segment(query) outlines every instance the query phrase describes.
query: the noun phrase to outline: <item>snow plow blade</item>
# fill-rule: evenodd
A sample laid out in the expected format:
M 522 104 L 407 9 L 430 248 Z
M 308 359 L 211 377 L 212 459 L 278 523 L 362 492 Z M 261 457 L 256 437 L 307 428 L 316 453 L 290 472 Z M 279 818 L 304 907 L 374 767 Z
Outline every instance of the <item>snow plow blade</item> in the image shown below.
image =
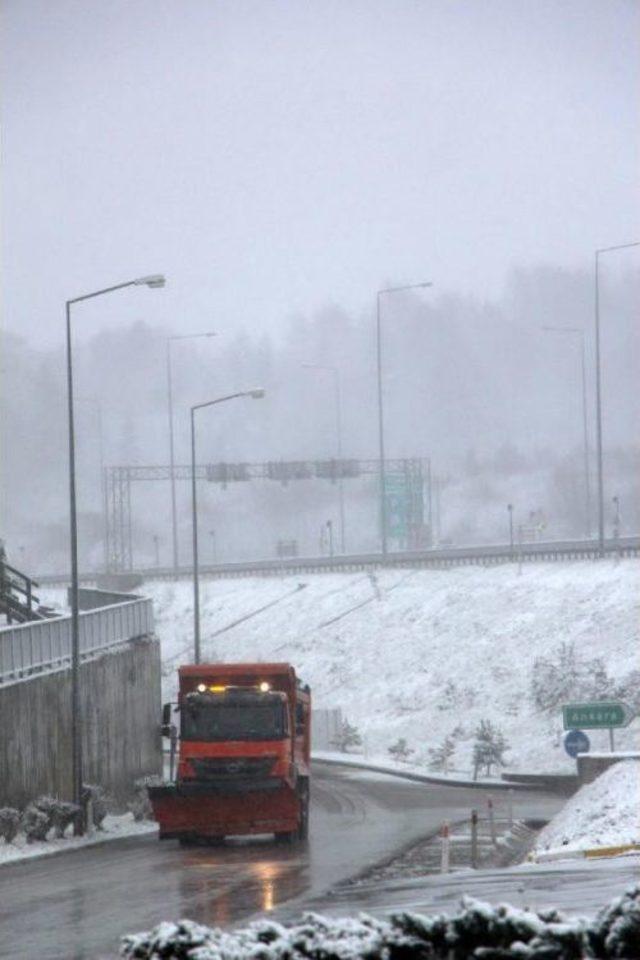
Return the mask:
M 276 833 L 289 833 L 298 830 L 299 805 L 295 791 L 285 783 L 276 779 L 270 779 L 262 784 L 238 782 L 233 783 L 185 782 L 148 788 L 149 798 L 160 829 L 160 839 L 214 837 Z

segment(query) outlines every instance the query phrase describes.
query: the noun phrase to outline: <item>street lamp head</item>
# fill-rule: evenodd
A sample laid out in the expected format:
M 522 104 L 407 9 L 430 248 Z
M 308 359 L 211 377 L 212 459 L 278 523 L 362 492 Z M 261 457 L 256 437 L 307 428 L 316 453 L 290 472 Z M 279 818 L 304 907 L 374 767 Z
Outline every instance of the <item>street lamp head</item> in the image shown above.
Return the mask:
M 166 281 L 164 275 L 159 274 L 141 277 L 133 281 L 135 285 L 145 285 L 151 288 L 164 288 Z
M 253 399 L 260 399 L 264 398 L 265 394 L 265 390 L 262 388 L 259 388 L 248 391 L 247 394 L 249 396 Z

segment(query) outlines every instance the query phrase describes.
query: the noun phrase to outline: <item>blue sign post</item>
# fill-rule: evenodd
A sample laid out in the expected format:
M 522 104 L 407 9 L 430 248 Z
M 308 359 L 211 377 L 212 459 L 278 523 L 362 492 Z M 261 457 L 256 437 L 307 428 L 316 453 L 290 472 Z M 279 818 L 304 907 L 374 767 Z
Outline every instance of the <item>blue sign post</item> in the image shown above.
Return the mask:
M 590 749 L 590 741 L 588 737 L 582 730 L 572 729 L 564 736 L 564 745 L 567 753 L 571 758 L 576 758 L 579 753 L 587 753 Z

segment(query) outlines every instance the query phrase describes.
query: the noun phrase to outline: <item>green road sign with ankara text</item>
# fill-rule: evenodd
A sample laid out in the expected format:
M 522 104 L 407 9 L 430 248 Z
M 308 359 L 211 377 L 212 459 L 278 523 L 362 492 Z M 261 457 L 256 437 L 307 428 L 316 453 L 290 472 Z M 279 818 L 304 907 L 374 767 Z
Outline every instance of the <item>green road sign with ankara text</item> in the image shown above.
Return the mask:
M 623 702 L 611 701 L 576 703 L 562 705 L 564 729 L 609 729 L 627 726 L 635 716 L 633 709 Z

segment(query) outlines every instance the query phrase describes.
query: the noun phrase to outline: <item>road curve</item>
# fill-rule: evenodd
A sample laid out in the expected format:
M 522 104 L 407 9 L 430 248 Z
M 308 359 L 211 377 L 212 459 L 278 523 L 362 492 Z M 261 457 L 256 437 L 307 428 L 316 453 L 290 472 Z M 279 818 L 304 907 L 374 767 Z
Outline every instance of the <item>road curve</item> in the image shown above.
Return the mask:
M 0 957 L 16 960 L 99 960 L 116 957 L 120 934 L 149 928 L 164 919 L 187 917 L 211 925 L 229 926 L 288 904 L 294 910 L 340 881 L 388 857 L 407 844 L 437 829 L 442 820 L 466 817 L 471 807 L 482 804 L 482 791 L 412 783 L 385 776 L 314 765 L 311 836 L 308 847 L 300 849 L 277 846 L 270 840 L 233 841 L 222 847 L 181 848 L 174 842 L 161 843 L 153 836 L 118 841 L 57 856 L 0 867 Z M 562 801 L 539 794 L 519 793 L 514 800 L 516 816 L 551 816 Z

